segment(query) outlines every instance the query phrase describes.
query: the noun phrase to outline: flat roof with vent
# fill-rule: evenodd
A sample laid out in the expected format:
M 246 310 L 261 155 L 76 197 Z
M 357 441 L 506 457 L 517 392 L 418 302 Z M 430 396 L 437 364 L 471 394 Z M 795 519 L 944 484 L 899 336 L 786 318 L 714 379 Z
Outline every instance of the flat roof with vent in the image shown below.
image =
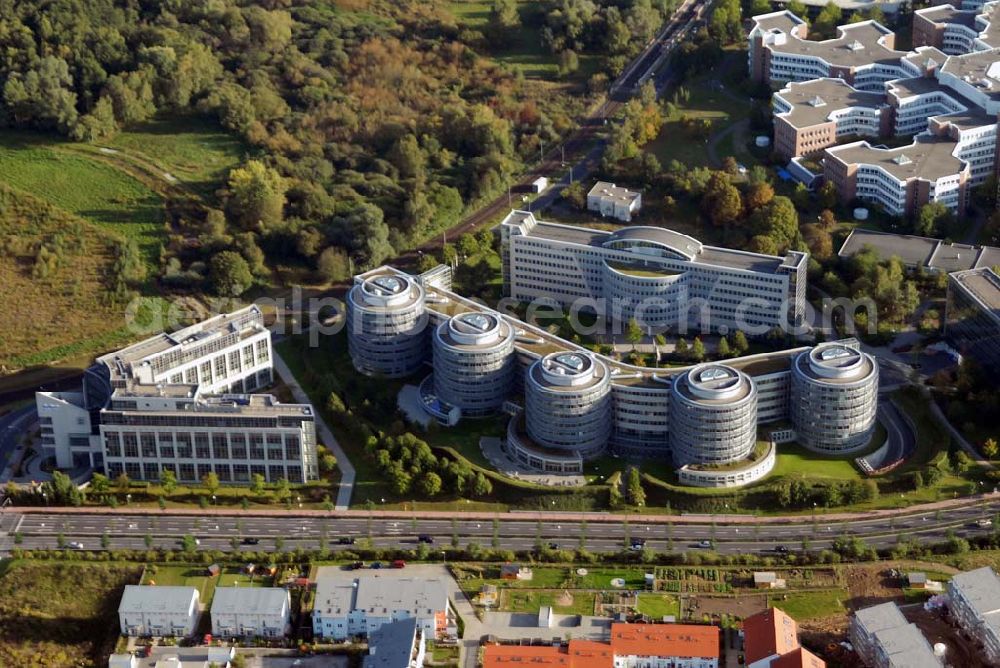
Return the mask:
M 826 155 L 847 165 L 863 165 L 877 167 L 904 183 L 912 179 L 935 181 L 940 178 L 956 175 L 969 169 L 967 163 L 953 155 L 957 147 L 957 143 L 951 139 L 934 137 L 925 135 L 918 135 L 911 144 L 893 149 L 875 148 L 866 140 L 827 149 Z
M 800 83 L 796 82 L 790 83 L 774 94 L 792 108 L 788 112 L 776 114 L 795 128 L 804 128 L 830 121 L 836 112 L 850 108 L 866 108 L 875 111 L 888 106 L 884 94 L 860 91 L 840 79 L 832 78 L 819 78 Z

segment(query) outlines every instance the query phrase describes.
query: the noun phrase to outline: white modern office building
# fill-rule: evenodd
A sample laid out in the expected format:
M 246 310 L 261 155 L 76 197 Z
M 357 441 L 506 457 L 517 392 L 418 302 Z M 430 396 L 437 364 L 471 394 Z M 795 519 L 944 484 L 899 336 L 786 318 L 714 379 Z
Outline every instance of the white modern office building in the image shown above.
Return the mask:
M 540 359 L 529 368 L 525 381 L 525 406 L 527 433 L 539 446 L 564 452 L 574 452 L 586 459 L 595 457 L 603 452 L 611 433 L 611 395 L 610 370 L 606 364 L 594 356 L 567 351 L 551 353 Z
M 125 472 L 133 480 L 158 480 L 164 469 L 171 469 L 183 482 L 196 482 L 213 471 L 223 483 L 248 482 L 256 472 L 272 482 L 285 478 L 292 482 L 304 482 L 318 477 L 314 417 L 311 405 L 282 404 L 271 395 L 254 393 L 273 382 L 273 354 L 270 335 L 259 307 L 251 306 L 232 313 L 219 315 L 172 333 L 162 333 L 100 358 L 85 374 L 81 393 L 36 393 L 43 443 L 53 449 L 58 467 L 83 466 L 101 470 L 113 477 Z
M 875 426 L 879 375 L 877 362 L 868 354 L 839 343 L 826 343 L 799 354 L 792 363 L 792 391 L 793 419 L 800 442 L 807 448 L 826 454 L 846 454 L 867 446 Z
M 810 357 L 811 347 L 753 355 L 698 367 L 672 368 L 641 368 L 594 352 L 512 315 L 495 310 L 456 294 L 436 269 L 407 279 L 422 285 L 428 322 L 437 331 L 449 332 L 450 321 L 474 313 L 484 316 L 479 331 L 505 331 L 495 325 L 503 323 L 512 331 L 514 368 L 509 393 L 500 397 L 502 410 L 511 414 L 503 444 L 509 457 L 530 468 L 555 473 L 581 473 L 586 460 L 608 454 L 676 461 L 682 483 L 700 486 L 738 486 L 761 479 L 774 467 L 774 447 L 757 448 L 758 437 L 768 440 L 767 425 L 789 421 L 784 438 L 793 438 L 801 426 L 804 440 L 829 447 L 866 441 L 870 438 L 877 401 L 877 374 L 852 339 L 837 344 L 862 361 L 865 372 L 855 377 L 853 369 L 841 369 L 844 381 L 811 376 L 796 386 L 794 366 L 797 359 Z M 816 424 L 815 409 L 798 410 L 797 401 L 832 401 L 820 414 L 835 420 L 832 435 Z M 420 357 L 429 374 L 422 387 L 437 374 L 438 351 L 428 337 Z M 358 282 L 382 276 L 406 275 L 390 267 L 380 267 L 357 277 Z M 447 425 L 447 414 L 433 409 L 424 398 L 429 413 Z M 355 366 L 365 367 L 365 360 L 355 360 Z
M 911 216 L 927 203 L 941 203 L 961 217 L 966 211 L 972 187 L 984 183 L 997 172 L 997 116 L 1000 111 L 1000 3 L 968 3 L 961 8 L 945 5 L 916 10 L 913 22 L 913 52 L 894 51 L 894 34 L 870 21 L 840 27 L 838 39 L 818 42 L 806 39 L 807 24 L 785 10 L 757 16 L 748 38 L 750 74 L 759 81 L 786 87 L 775 93 L 775 149 L 802 171 L 802 155 L 820 161 L 822 177 L 835 185 L 843 203 L 858 199 L 877 205 L 893 216 Z M 910 145 L 884 147 L 885 138 L 914 137 Z M 795 94 L 815 90 L 817 95 Z
M 211 610 L 212 635 L 221 638 L 281 638 L 290 630 L 291 616 L 291 600 L 288 590 L 280 587 L 230 587 L 216 587 L 212 601 Z
M 423 363 L 426 340 L 423 289 L 419 284 L 404 276 L 391 276 L 385 275 L 357 282 L 348 293 L 347 327 L 349 348 L 357 370 L 362 373 L 393 378 L 405 377 L 415 372 Z
M 566 307 L 595 311 L 609 319 L 624 321 L 633 318 L 650 331 L 731 331 L 736 328 L 761 334 L 787 323 L 797 325 L 802 321 L 806 284 L 807 254 L 792 250 L 780 257 L 708 246 L 691 237 L 660 227 L 626 227 L 613 232 L 540 221 L 530 212 L 512 211 L 501 224 L 501 254 L 505 294 L 518 301 L 550 300 Z
M 757 389 L 752 378 L 733 368 L 722 364 L 711 363 L 696 366 L 675 379 L 670 399 L 671 407 L 670 441 L 675 465 L 682 466 L 697 464 L 718 465 L 746 459 L 754 448 L 757 438 Z
M 200 599 L 198 590 L 194 587 L 176 586 L 126 585 L 118 609 L 121 634 L 127 636 L 146 636 L 187 637 L 194 633 L 200 613 Z
M 510 323 L 494 314 L 470 312 L 460 314 L 442 323 L 433 332 L 433 383 L 436 399 L 442 406 L 442 412 L 456 407 L 462 416 L 477 417 L 489 415 L 498 411 L 511 391 L 515 378 L 516 362 L 514 348 L 514 331 Z

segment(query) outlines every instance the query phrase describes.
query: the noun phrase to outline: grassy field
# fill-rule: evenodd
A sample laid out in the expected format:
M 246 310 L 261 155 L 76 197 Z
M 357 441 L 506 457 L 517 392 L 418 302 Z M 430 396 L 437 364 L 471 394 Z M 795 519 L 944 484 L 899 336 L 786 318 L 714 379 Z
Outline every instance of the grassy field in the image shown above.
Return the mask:
M 538 3 L 531 0 L 518 0 L 522 26 L 509 32 L 509 38 L 504 40 L 502 45 L 490 49 L 490 55 L 500 62 L 520 71 L 527 78 L 551 80 L 558 78 L 558 62 L 556 57 L 545 50 L 542 44 L 541 33 L 542 24 L 539 12 L 535 11 Z M 457 0 L 449 3 L 448 8 L 455 17 L 457 22 L 466 27 L 486 33 L 492 0 Z M 587 69 L 592 58 L 581 56 L 580 61 L 581 72 Z
M 697 120 L 706 119 L 712 123 L 712 135 L 749 116 L 750 106 L 748 102 L 741 102 L 732 98 L 713 76 L 702 76 L 683 85 L 690 95 L 686 102 L 678 101 L 676 112 L 667 118 L 658 137 L 644 147 L 646 151 L 654 154 L 664 166 L 676 159 L 691 167 L 698 166 L 709 166 L 707 149 L 708 139 L 699 139 L 684 129 L 680 119 L 685 116 Z M 723 140 L 718 151 L 720 157 L 733 154 L 733 145 Z
M 208 200 L 213 199 L 215 190 L 225 181 L 229 169 L 236 165 L 246 150 L 238 138 L 224 130 L 215 122 L 194 116 L 170 115 L 139 124 L 121 132 L 106 143 L 108 147 L 155 165 L 163 172 L 170 175 Z
M 776 594 L 769 596 L 768 604 L 780 608 L 798 622 L 842 613 L 846 610 L 843 602 L 851 596 L 845 588 L 836 590 L 782 594 Z
M 137 180 L 109 164 L 65 148 L 65 143 L 47 135 L 5 131 L 0 133 L 0 180 L 14 188 L 38 197 L 66 211 L 105 228 L 122 237 L 134 239 L 149 263 L 155 262 L 163 233 L 164 210 L 162 198 Z
M 680 604 L 678 599 L 674 596 L 668 594 L 652 593 L 647 593 L 638 595 L 638 602 L 637 611 L 654 619 L 658 620 L 665 616 L 672 615 L 679 619 L 680 611 Z
M 797 444 L 779 444 L 775 467 L 771 475 L 772 478 L 783 477 L 794 479 L 814 480 L 818 479 L 829 480 L 853 480 L 863 478 L 850 458 L 836 458 L 826 457 L 809 451 Z
M 15 369 L 56 360 L 82 356 L 108 349 L 129 340 L 122 307 L 110 306 L 104 298 L 107 277 L 111 270 L 111 238 L 106 230 L 75 217 L 39 199 L 6 188 L 0 183 L 0 283 L 3 287 L 2 302 L 4 317 L 0 322 L 0 369 Z M 62 248 L 56 260 L 47 267 L 44 277 L 36 271 L 38 248 L 43 244 L 50 248 Z M 0 171 L 10 168 L 0 157 Z
M 0 666 L 44 666 L 48 668 L 77 668 L 81 666 L 105 665 L 117 635 L 118 621 L 117 608 L 124 585 L 138 581 L 140 570 L 138 565 L 66 563 L 51 563 L 8 560 L 0 563 Z
M 500 607 L 502 611 L 537 614 L 540 608 L 546 606 L 552 606 L 554 614 L 563 614 L 594 615 L 595 594 L 585 592 L 575 591 L 567 594 L 572 600 L 565 605 L 567 593 L 562 591 L 542 591 L 534 590 L 530 591 L 504 590 L 501 594 L 501 602 Z

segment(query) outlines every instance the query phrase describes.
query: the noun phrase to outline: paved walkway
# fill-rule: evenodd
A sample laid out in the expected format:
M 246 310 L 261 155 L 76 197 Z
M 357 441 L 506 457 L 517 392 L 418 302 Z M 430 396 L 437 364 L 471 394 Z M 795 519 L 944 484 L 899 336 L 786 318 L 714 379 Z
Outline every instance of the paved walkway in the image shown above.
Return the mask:
M 324 445 L 329 448 L 336 458 L 341 475 L 335 506 L 336 510 L 348 510 L 355 481 L 355 470 L 347 456 L 320 413 L 314 406 L 316 431 L 319 441 Z M 294 377 L 286 363 L 275 348 L 274 353 L 274 368 L 288 387 L 297 402 L 308 404 L 313 403 Z
M 930 401 L 931 411 L 936 420 L 940 423 L 959 444 L 966 453 L 980 466 L 987 469 L 995 469 L 994 464 L 983 458 L 979 451 L 954 427 L 944 414 L 937 402 L 932 399 Z
M 2 509 L 5 513 L 34 514 L 127 515 L 141 516 L 146 515 L 249 516 L 291 518 L 295 517 L 433 519 L 449 520 L 454 519 L 492 521 L 501 515 L 506 519 L 527 522 L 557 522 L 620 523 L 627 518 L 645 524 L 704 524 L 711 521 L 719 525 L 800 524 L 813 522 L 815 517 L 825 522 L 870 521 L 879 518 L 887 519 L 980 505 L 1000 501 L 1000 492 L 991 491 L 971 496 L 897 508 L 850 512 L 821 513 L 817 516 L 807 512 L 794 515 L 712 514 L 630 514 L 595 512 L 508 511 L 503 513 L 489 512 L 362 510 L 261 509 L 243 510 L 239 508 L 172 508 L 168 511 L 151 508 L 124 507 L 112 508 L 103 506 L 85 507 L 39 507 L 21 506 Z

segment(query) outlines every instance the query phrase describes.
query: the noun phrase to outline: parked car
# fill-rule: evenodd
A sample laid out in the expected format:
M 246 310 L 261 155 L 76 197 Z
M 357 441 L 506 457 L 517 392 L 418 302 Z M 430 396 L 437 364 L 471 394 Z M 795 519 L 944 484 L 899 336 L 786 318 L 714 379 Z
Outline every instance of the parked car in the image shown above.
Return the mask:
M 370 564 L 370 568 L 378 570 L 383 568 L 383 566 L 381 562 L 375 561 Z
M 360 561 L 356 561 L 344 566 L 348 570 L 356 570 L 364 568 L 364 563 Z
M 788 549 L 786 546 L 782 545 L 776 545 L 774 549 L 776 553 L 786 554 L 788 553 Z
M 405 568 L 406 564 L 405 560 L 398 559 L 391 562 L 391 568 L 398 569 Z

